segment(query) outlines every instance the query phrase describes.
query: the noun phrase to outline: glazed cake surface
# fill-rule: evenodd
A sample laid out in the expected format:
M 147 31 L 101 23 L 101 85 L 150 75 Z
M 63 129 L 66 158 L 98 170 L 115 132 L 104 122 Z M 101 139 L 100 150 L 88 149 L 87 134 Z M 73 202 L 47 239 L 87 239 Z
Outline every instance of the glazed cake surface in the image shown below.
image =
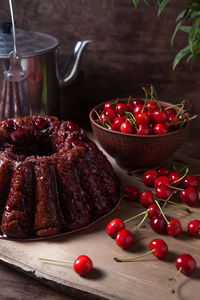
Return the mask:
M 113 209 L 119 200 L 120 194 L 120 185 L 111 165 L 105 156 L 95 144 L 79 126 L 69 121 L 60 121 L 55 117 L 44 117 L 32 116 L 9 119 L 0 123 L 0 218 L 2 235 L 9 237 L 21 238 L 42 237 L 55 235 L 65 232 L 72 231 L 90 224 Z

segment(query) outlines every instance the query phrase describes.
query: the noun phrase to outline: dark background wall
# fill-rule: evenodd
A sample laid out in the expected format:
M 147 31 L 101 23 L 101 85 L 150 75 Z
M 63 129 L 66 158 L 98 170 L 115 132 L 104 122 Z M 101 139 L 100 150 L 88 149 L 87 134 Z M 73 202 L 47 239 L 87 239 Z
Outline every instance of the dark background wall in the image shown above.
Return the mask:
M 188 0 L 172 0 L 158 19 L 154 5 L 146 6 L 142 0 L 137 10 L 135 9 L 132 0 L 17 0 L 13 1 L 17 27 L 25 29 L 44 32 L 56 36 L 60 41 L 60 65 L 62 66 L 67 63 L 77 40 L 89 39 L 93 41 L 85 51 L 79 76 L 71 87 L 62 92 L 61 109 L 61 118 L 69 118 L 80 123 L 85 127 L 88 123 L 88 113 L 91 107 L 98 103 L 117 97 L 138 96 L 144 96 L 141 87 L 153 84 L 157 90 L 160 99 L 176 103 L 188 98 L 192 103 L 193 111 L 200 111 L 199 97 L 200 93 L 200 71 L 199 63 L 198 61 L 192 71 L 189 65 L 184 61 L 172 72 L 172 62 L 175 55 L 186 43 L 186 38 L 184 34 L 178 34 L 173 49 L 170 45 L 170 39 L 174 29 L 176 16 L 185 6 Z M 0 18 L 9 17 L 8 0 L 0 0 Z

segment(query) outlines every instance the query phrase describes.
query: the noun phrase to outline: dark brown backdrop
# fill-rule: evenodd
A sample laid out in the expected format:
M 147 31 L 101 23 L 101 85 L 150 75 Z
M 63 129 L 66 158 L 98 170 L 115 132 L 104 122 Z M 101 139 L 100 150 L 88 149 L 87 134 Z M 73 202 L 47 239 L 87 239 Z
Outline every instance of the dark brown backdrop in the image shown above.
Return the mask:
M 178 34 L 173 49 L 170 45 L 170 38 L 174 30 L 176 16 L 185 6 L 188 0 L 173 0 L 167 7 L 158 19 L 156 15 L 156 11 L 153 6 L 146 6 L 142 1 L 138 9 L 134 8 L 132 0 L 21 0 L 14 0 L 14 5 L 17 27 L 29 30 L 39 31 L 54 35 L 60 40 L 60 61 L 62 65 L 69 60 L 75 42 L 80 39 L 89 39 L 93 41 L 88 47 L 83 58 L 80 75 L 71 88 L 65 90 L 62 94 L 61 117 L 69 118 L 79 122 L 84 126 L 88 121 L 88 113 L 91 107 L 97 103 L 116 97 L 137 96 L 144 95 L 140 88 L 152 83 L 156 88 L 160 98 L 172 102 L 179 102 L 183 99 L 190 99 L 193 106 L 193 110 L 200 111 L 199 99 L 200 91 L 200 70 L 198 62 L 192 70 L 185 61 L 178 66 L 176 70 L 172 72 L 172 61 L 178 50 L 186 44 L 185 34 Z M 8 0 L 0 0 L 0 17 L 9 17 Z

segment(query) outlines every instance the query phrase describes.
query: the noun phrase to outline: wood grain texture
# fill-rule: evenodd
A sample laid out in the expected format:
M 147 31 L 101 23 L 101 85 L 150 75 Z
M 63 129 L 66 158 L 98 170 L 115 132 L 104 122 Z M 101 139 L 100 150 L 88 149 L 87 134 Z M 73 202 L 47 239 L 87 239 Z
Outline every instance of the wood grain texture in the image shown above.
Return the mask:
M 192 71 L 185 61 L 178 66 L 176 70 L 172 72 L 172 62 L 175 55 L 186 43 L 186 35 L 178 33 L 173 49 L 170 45 L 170 39 L 174 29 L 176 16 L 185 6 L 187 0 L 175 0 L 170 2 L 159 18 L 156 17 L 156 11 L 153 5 L 146 6 L 142 1 L 138 9 L 134 8 L 132 0 L 37 0 L 33 1 L 27 0 L 14 1 L 14 5 L 17 27 L 29 30 L 39 31 L 54 35 L 60 40 L 60 64 L 62 68 L 68 62 L 75 42 L 80 39 L 89 39 L 93 41 L 88 47 L 82 62 L 81 73 L 72 87 L 62 92 L 61 113 L 62 118 L 69 118 L 88 125 L 88 113 L 91 107 L 108 99 L 112 99 L 116 97 L 139 96 L 144 95 L 140 88 L 152 83 L 156 88 L 161 99 L 170 102 L 179 102 L 184 99 L 191 100 L 193 111 L 200 111 L 199 99 L 200 89 L 199 79 L 200 71 L 198 60 Z M 0 0 L 0 17 L 9 17 L 8 0 Z
M 1 262 L 0 267 L 0 280 L 1 284 L 0 291 L 0 299 L 3 300 L 34 300 L 32 299 L 42 300 L 46 299 L 51 300 L 72 300 L 72 297 L 68 296 L 60 292 L 62 290 L 56 291 L 49 287 L 31 278 L 25 274 L 21 272 L 15 270 L 8 265 Z

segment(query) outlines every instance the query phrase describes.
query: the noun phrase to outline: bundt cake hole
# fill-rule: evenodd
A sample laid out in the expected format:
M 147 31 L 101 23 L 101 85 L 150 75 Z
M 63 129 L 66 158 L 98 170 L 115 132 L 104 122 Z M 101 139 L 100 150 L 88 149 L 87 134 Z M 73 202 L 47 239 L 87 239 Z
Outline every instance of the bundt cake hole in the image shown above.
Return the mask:
M 29 144 L 25 142 L 23 144 L 19 145 L 14 145 L 13 152 L 14 154 L 19 155 L 24 155 L 25 157 L 34 156 L 39 156 L 41 157 L 46 156 L 50 156 L 56 152 L 52 149 L 51 143 L 48 141 L 47 141 L 42 143 L 40 142 L 36 142 L 32 144 Z

